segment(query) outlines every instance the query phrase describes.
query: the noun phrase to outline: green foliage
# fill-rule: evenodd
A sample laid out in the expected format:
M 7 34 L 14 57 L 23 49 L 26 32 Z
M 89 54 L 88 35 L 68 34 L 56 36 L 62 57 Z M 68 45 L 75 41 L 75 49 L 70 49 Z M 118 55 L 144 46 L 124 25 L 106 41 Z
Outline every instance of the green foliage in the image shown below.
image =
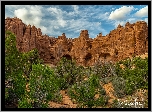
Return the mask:
M 14 74 L 20 70 L 20 54 L 17 50 L 16 45 L 16 39 L 15 35 L 10 32 L 6 32 L 7 37 L 6 35 L 5 40 L 5 78 L 7 79 L 11 77 L 12 77 L 13 73 Z
M 87 81 L 83 81 L 82 83 L 78 83 L 74 84 L 71 88 L 68 89 L 68 93 L 73 100 L 74 98 L 79 105 L 80 103 L 80 107 L 85 108 L 83 107 L 88 107 L 90 108 L 98 106 L 102 106 L 106 104 L 107 102 L 107 97 L 103 95 L 105 95 L 105 90 L 100 86 L 99 82 L 99 78 L 97 76 L 93 75 L 91 75 Z M 99 94 L 99 98 L 95 98 L 96 93 L 97 94 Z
M 29 101 L 27 97 L 23 96 L 25 97 L 21 97 L 21 99 L 19 101 L 18 108 L 32 108 L 33 107 L 31 102 Z
M 25 53 L 21 53 L 17 50 L 16 45 L 16 38 L 14 34 L 13 34 L 9 31 L 7 31 L 5 35 L 5 101 L 7 102 L 11 102 L 19 104 L 18 103 L 18 102 L 21 98 L 21 96 L 25 96 L 26 92 L 26 85 L 28 81 L 28 76 L 32 70 L 32 64 L 37 64 L 42 62 L 39 58 L 38 51 L 35 49 L 32 50 L 32 51 Z
M 113 76 L 112 83 L 114 88 L 114 92 L 115 96 L 118 96 L 116 97 L 121 98 L 125 96 L 126 95 L 125 92 L 125 86 L 126 82 L 125 84 L 125 79 L 121 77 L 115 76 L 114 78 Z
M 24 95 L 25 89 L 25 80 L 23 76 L 21 75 L 23 75 L 21 60 L 21 53 L 19 53 L 16 47 L 16 39 L 15 35 L 8 31 L 7 33 L 6 31 L 5 44 L 5 91 L 6 95 L 5 100 L 9 102 L 11 101 L 12 102 L 16 101 L 23 93 Z
M 19 99 L 21 96 L 21 95 L 25 94 L 26 80 L 23 76 L 23 72 L 16 74 L 14 74 L 13 81 L 13 91 Z
M 36 105 L 34 107 L 40 108 L 44 106 L 44 105 L 47 106 L 48 101 L 60 101 L 61 99 L 61 97 L 59 91 L 59 84 L 57 79 L 55 75 L 54 74 L 53 70 L 52 70 L 48 67 L 41 64 L 36 64 L 38 65 L 33 64 L 32 67 L 32 71 L 30 72 L 29 83 L 29 89 L 28 96 L 29 96 L 31 101 L 33 101 L 32 105 Z
M 148 89 L 148 58 L 143 59 L 139 57 L 134 57 L 132 60 L 128 59 L 121 61 L 117 63 L 116 64 L 116 74 L 120 77 L 124 78 L 126 80 L 125 87 L 126 95 L 130 95 L 137 89 Z M 123 69 L 121 69 L 119 64 L 122 64 L 126 67 Z M 134 67 L 134 68 L 131 67 L 135 66 Z
M 107 84 L 111 82 L 113 78 L 114 77 L 104 77 L 106 78 L 101 78 L 100 80 L 103 84 Z
M 75 83 L 75 82 L 79 80 L 80 81 L 82 77 L 82 69 L 84 68 L 80 67 L 77 67 L 75 61 L 66 59 L 64 56 L 58 64 L 55 70 L 55 72 L 59 79 L 60 83 L 60 88 L 62 89 L 66 89 L 71 85 Z
M 5 88 L 5 100 L 8 99 L 9 95 L 8 90 L 8 88 Z
M 120 107 L 119 103 L 117 99 L 114 99 L 112 105 L 111 103 L 111 108 L 120 108 Z
M 22 68 L 24 72 L 24 73 L 27 77 L 28 78 L 30 73 L 32 70 L 32 64 L 37 64 L 41 63 L 42 65 L 43 62 L 44 61 L 39 58 L 38 50 L 36 49 L 34 49 L 30 51 L 25 53 L 22 53 L 22 56 L 21 60 L 23 68 Z
M 100 82 L 107 83 L 112 82 L 114 88 L 115 94 L 118 98 L 122 98 L 126 95 L 132 95 L 136 89 L 148 89 L 148 58 L 142 59 L 139 57 L 135 57 L 131 60 L 132 59 L 127 59 L 119 62 L 114 65 L 114 64 L 106 62 L 102 62 L 98 61 L 94 67 L 89 67 L 85 68 L 82 66 L 77 66 L 74 60 L 67 60 L 66 58 L 62 58 L 55 69 L 53 70 L 46 66 L 42 64 L 43 62 L 39 57 L 38 51 L 35 49 L 25 53 L 21 53 L 17 50 L 16 45 L 16 39 L 15 35 L 8 31 L 5 36 L 5 102 L 13 102 L 17 103 L 19 108 L 44 108 L 48 107 L 48 101 L 60 102 L 62 97 L 59 93 L 60 89 L 68 89 L 68 93 L 73 100 L 74 98 L 79 105 L 79 107 L 87 107 L 91 108 L 101 106 L 105 106 L 107 102 L 108 98 L 105 91 L 100 84 Z M 119 102 L 114 100 L 113 107 L 119 106 L 115 104 Z M 122 63 L 125 67 L 123 70 L 120 66 Z M 29 91 L 27 91 L 26 85 L 28 84 Z M 95 97 L 98 93 L 99 97 Z M 87 80 L 83 80 L 86 78 Z

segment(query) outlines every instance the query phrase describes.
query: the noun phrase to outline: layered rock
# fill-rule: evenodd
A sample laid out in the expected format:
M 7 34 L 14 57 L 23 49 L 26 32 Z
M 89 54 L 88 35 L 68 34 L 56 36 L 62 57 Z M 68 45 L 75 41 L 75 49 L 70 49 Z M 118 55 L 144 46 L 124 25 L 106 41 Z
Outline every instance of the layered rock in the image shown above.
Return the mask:
M 101 32 L 96 38 L 92 39 L 93 38 L 89 38 L 89 34 L 87 30 L 82 30 L 79 37 L 74 39 L 70 38 L 66 38 L 66 36 L 64 32 L 61 36 L 58 36 L 58 38 L 52 37 L 50 37 L 46 35 L 42 35 L 41 29 L 39 27 L 38 29 L 34 26 L 28 25 L 28 26 L 23 23 L 21 19 L 15 18 L 6 18 L 5 21 L 5 30 L 9 30 L 13 32 L 16 36 L 17 46 L 18 50 L 22 52 L 27 52 L 35 48 L 37 48 L 39 52 L 41 58 L 47 63 L 55 64 L 63 57 L 65 57 L 69 59 L 75 59 L 78 64 L 85 66 L 90 66 L 94 64 L 95 62 L 99 60 L 104 61 L 118 61 L 134 55 L 140 55 L 148 52 L 148 27 L 145 21 L 137 21 L 136 23 L 132 24 L 131 25 L 128 21 L 124 27 L 120 25 L 115 29 L 111 31 L 108 35 L 104 36 L 103 37 Z

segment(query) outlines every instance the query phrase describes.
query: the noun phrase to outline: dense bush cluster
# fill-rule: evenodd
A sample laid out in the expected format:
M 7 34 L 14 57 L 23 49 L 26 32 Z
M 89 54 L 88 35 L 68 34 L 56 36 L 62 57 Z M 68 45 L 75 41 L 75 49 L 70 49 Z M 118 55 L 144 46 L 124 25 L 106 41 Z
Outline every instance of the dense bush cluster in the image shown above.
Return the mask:
M 60 88 L 63 89 L 67 89 L 68 87 L 76 82 L 78 75 L 79 77 L 79 71 L 78 73 L 79 69 L 78 71 L 79 68 L 78 68 L 73 60 L 69 60 L 64 57 L 63 57 L 58 64 L 55 70 L 55 72 L 60 82 Z
M 136 57 L 131 60 L 132 59 L 127 59 L 123 61 L 118 62 L 116 65 L 116 72 L 119 77 L 123 77 L 126 81 L 125 86 L 125 92 L 127 95 L 131 95 L 136 89 L 148 89 L 148 58 L 142 59 L 140 57 Z M 123 69 L 121 69 L 119 65 L 119 64 L 122 64 L 126 67 Z
M 21 100 L 20 102 L 22 103 L 18 106 L 20 107 L 24 107 L 28 106 L 26 104 L 28 100 L 29 100 L 29 104 L 33 105 L 31 106 L 37 108 L 43 107 L 47 107 L 48 101 L 58 101 L 58 103 L 61 99 L 60 91 L 58 90 L 60 90 L 58 85 L 58 80 L 56 80 L 56 76 L 54 75 L 53 70 L 52 70 L 48 67 L 41 64 L 33 64 L 32 67 L 32 71 L 30 72 L 28 89 L 29 92 L 27 92 L 27 97 L 26 95 L 24 99 L 23 97 L 23 101 Z M 21 102 L 25 102 L 25 104 L 23 103 Z M 28 99 L 32 99 L 30 100 Z
M 43 64 L 43 60 L 40 60 L 38 52 L 36 49 L 34 49 L 26 53 L 21 53 L 17 50 L 16 45 L 16 40 L 15 35 L 10 32 L 6 32 L 5 43 L 5 101 L 7 105 L 11 103 L 15 103 L 18 108 L 44 108 L 48 107 L 48 101 L 61 102 L 63 97 L 60 94 L 60 90 L 67 90 L 69 95 L 73 101 L 75 100 L 79 108 L 87 108 L 104 107 L 108 102 L 108 97 L 104 88 L 103 89 L 103 85 L 111 82 L 114 88 L 114 95 L 118 98 L 122 98 L 127 95 L 131 95 L 138 89 L 148 89 L 148 58 L 142 59 L 139 57 L 134 57 L 132 60 L 128 59 L 120 61 L 114 64 L 110 62 L 102 62 L 98 61 L 93 67 L 88 67 L 78 66 L 74 60 L 69 60 L 65 58 L 62 58 L 55 68 L 51 68 Z M 117 101 L 116 99 L 113 104 L 114 108 L 116 105 Z M 124 68 L 120 68 L 120 64 L 124 66 Z
M 96 75 L 91 75 L 87 81 L 83 81 L 82 83 L 77 83 L 73 85 L 71 86 L 73 87 L 69 88 L 69 91 L 68 92 L 71 98 L 76 100 L 76 101 L 79 105 L 79 107 L 84 108 L 88 108 L 86 107 L 90 108 L 99 106 L 103 106 L 107 103 L 108 99 L 108 97 L 106 97 L 106 93 L 105 91 L 100 84 L 99 79 Z M 97 98 L 96 95 L 99 95 Z
M 6 31 L 5 44 L 5 98 L 6 106 L 11 104 L 15 104 L 20 108 L 25 108 L 23 107 L 30 108 L 43 107 L 47 107 L 47 102 L 51 100 L 60 101 L 61 98 L 59 94 L 59 85 L 54 74 L 53 70 L 45 66 L 43 66 L 42 62 L 43 61 L 39 59 L 38 51 L 36 49 L 32 50 L 29 52 L 25 53 L 21 53 L 17 50 L 16 45 L 16 39 L 15 35 L 8 31 L 7 33 Z M 28 92 L 27 88 L 27 84 L 29 89 L 29 91 Z

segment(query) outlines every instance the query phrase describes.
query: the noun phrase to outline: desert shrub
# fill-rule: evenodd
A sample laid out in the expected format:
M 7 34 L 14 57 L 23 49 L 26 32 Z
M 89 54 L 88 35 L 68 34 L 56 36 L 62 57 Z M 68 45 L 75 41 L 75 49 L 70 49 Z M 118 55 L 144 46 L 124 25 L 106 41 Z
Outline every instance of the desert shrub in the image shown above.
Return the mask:
M 114 77 L 104 77 L 106 78 L 101 78 L 100 80 L 103 84 L 107 84 L 111 82 L 113 78 Z
M 129 59 L 118 62 L 115 67 L 116 67 L 116 73 L 119 77 L 123 77 L 126 81 L 125 86 L 126 91 L 125 89 L 127 95 L 131 95 L 136 89 L 148 89 L 148 58 L 144 59 L 143 59 L 139 57 L 134 57 L 132 60 L 132 61 Z M 126 66 L 125 67 L 124 69 L 120 68 L 120 65 L 118 64 L 122 64 Z M 134 67 L 134 68 L 131 67 L 135 66 Z
M 111 105 L 111 108 L 120 108 L 120 107 L 119 103 L 117 99 L 114 99 Z
M 112 62 L 107 62 L 97 61 L 97 64 L 96 62 L 92 70 L 93 72 L 93 74 L 95 74 L 99 76 L 101 78 L 114 76 L 115 74 L 115 69 L 114 64 L 110 63 Z
M 71 85 L 75 83 L 77 81 L 81 81 L 81 80 L 83 73 L 83 67 L 81 66 L 76 66 L 76 64 L 74 60 L 69 60 L 64 57 L 63 57 L 58 64 L 55 70 L 55 72 L 60 82 L 60 88 L 62 89 L 66 89 Z
M 116 97 L 121 98 L 125 96 L 126 95 L 125 92 L 125 83 L 126 85 L 125 79 L 121 77 L 115 76 L 114 78 L 113 76 L 112 83 L 112 84 L 114 88 L 114 92 L 115 96 L 118 96 Z
M 32 71 L 30 73 L 29 80 L 29 84 L 28 89 L 29 87 L 29 92 L 27 92 L 27 96 L 28 95 L 30 100 L 28 105 L 32 105 L 33 108 L 41 108 L 45 107 L 44 108 L 48 106 L 48 101 L 60 101 L 61 99 L 61 98 L 58 80 L 56 78 L 54 74 L 54 71 L 52 70 L 48 67 L 41 64 L 33 64 L 32 67 Z M 24 107 L 27 102 L 25 98 L 24 97 L 21 101 L 20 106 L 21 108 L 22 106 Z
M 73 85 L 72 86 L 72 87 L 68 89 L 68 93 L 73 100 L 74 98 L 79 105 L 79 107 L 83 108 L 86 107 L 92 108 L 93 107 L 100 106 L 104 106 L 107 102 L 108 98 L 105 95 L 106 93 L 104 89 L 100 86 L 99 82 L 99 78 L 95 75 L 91 75 L 87 81 L 83 81 L 82 83 L 77 83 Z M 100 96 L 96 98 L 95 95 L 97 94 Z

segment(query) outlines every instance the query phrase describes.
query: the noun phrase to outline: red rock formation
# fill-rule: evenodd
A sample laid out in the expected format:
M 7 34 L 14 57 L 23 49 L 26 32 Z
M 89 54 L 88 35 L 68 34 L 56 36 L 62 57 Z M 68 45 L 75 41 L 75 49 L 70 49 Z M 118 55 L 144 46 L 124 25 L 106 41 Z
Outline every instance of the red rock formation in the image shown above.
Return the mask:
M 93 39 L 89 38 L 89 35 L 87 30 L 82 30 L 79 37 L 74 39 L 66 38 L 65 32 L 61 35 L 63 36 L 58 36 L 58 38 L 50 37 L 46 35 L 42 35 L 41 29 L 39 27 L 38 29 L 34 26 L 28 25 L 28 26 L 23 23 L 21 19 L 15 18 L 6 18 L 5 21 L 5 30 L 9 30 L 13 32 L 16 36 L 17 46 L 18 50 L 22 52 L 26 52 L 36 48 L 38 49 L 40 56 L 44 61 L 48 63 L 55 64 L 63 57 L 65 57 L 69 59 L 75 59 L 78 64 L 86 66 L 91 65 L 93 65 L 97 60 L 116 61 L 121 60 L 134 55 L 140 55 L 148 52 L 148 27 L 145 21 L 139 21 L 133 24 L 131 24 L 127 22 L 124 27 L 120 25 L 118 25 L 117 29 L 112 30 L 108 35 L 104 36 L 103 37 L 101 32 L 96 38 Z

